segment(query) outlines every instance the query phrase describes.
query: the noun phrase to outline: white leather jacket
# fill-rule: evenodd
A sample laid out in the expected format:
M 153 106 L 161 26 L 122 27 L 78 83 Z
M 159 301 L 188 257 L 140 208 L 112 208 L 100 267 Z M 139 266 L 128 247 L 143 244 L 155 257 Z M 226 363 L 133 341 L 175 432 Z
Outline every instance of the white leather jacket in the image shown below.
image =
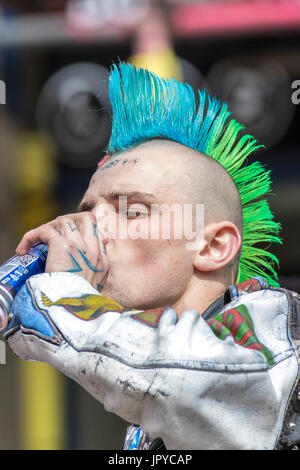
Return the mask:
M 5 337 L 15 353 L 25 360 L 34 360 L 47 362 L 80 384 L 109 410 L 131 423 L 140 426 L 149 441 L 160 438 L 167 449 L 267 449 L 296 448 L 300 442 L 299 385 L 300 297 L 295 293 L 278 288 L 270 289 L 262 279 L 253 279 L 240 286 L 231 286 L 226 292 L 224 299 L 219 299 L 201 316 L 197 310 L 186 310 L 179 319 L 175 311 L 169 307 L 149 311 L 125 310 L 113 301 L 102 296 L 86 281 L 78 275 L 69 273 L 45 273 L 29 278 L 16 297 L 11 310 L 12 316 Z

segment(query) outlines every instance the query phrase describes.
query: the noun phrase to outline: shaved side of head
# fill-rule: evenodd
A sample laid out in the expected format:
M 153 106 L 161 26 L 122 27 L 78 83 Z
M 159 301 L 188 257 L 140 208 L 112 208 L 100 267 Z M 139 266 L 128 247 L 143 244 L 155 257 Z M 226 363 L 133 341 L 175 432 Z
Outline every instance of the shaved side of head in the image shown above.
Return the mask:
M 204 221 L 206 225 L 212 222 L 230 221 L 236 226 L 242 238 L 243 236 L 243 226 L 242 207 L 240 195 L 234 182 L 229 174 L 220 163 L 207 155 L 178 143 L 166 140 L 152 140 L 154 145 L 166 146 L 172 156 L 177 163 L 178 167 L 178 171 L 181 175 L 181 188 L 177 190 L 185 192 L 188 196 L 193 204 L 204 204 Z M 236 277 L 241 249 L 240 250 L 234 260 L 226 267 L 230 277 Z M 179 155 L 179 161 L 175 158 Z
M 179 144 L 176 144 L 182 148 L 179 150 L 182 154 L 184 167 L 184 174 L 189 176 L 189 185 L 182 189 L 188 192 L 192 200 L 196 203 L 203 203 L 205 206 L 205 223 L 216 222 L 226 220 L 230 221 L 236 225 L 240 232 L 242 231 L 242 209 L 240 196 L 235 184 L 227 171 L 216 161 L 210 157 L 196 150 L 190 149 Z
M 190 185 L 182 189 L 189 192 L 191 198 L 195 204 L 200 203 L 204 204 L 204 221 L 206 225 L 212 222 L 230 221 L 236 226 L 242 239 L 243 237 L 243 226 L 242 205 L 240 195 L 234 182 L 228 172 L 216 161 L 212 158 L 200 152 L 193 149 L 187 148 L 187 157 L 185 161 L 186 167 L 186 173 L 190 179 Z M 229 277 L 233 283 L 237 275 L 239 261 L 241 252 L 241 247 L 234 260 L 226 267 Z

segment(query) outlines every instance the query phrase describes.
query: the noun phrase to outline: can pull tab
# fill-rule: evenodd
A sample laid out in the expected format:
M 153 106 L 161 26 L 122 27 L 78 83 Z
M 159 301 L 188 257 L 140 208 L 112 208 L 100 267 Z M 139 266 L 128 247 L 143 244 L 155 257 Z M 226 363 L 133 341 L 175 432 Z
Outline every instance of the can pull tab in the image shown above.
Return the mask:
M 8 322 L 8 317 L 6 313 L 0 305 L 0 333 L 4 331 L 6 329 Z

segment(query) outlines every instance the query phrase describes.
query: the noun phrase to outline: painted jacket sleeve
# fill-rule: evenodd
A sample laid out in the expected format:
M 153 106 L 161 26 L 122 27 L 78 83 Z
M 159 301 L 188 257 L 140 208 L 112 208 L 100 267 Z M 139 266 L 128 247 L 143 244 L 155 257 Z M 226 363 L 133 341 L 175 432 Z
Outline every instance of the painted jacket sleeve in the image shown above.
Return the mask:
M 248 294 L 238 301 L 233 301 L 213 319 L 205 321 L 196 310 L 186 310 L 179 319 L 173 309 L 168 307 L 149 311 L 124 311 L 120 305 L 98 294 L 89 283 L 77 275 L 68 273 L 54 273 L 32 276 L 19 292 L 13 304 L 12 315 L 6 337 L 14 352 L 25 360 L 37 360 L 49 363 L 80 384 L 109 410 L 131 423 L 139 424 L 151 439 L 160 436 L 168 449 L 273 449 L 282 426 L 284 410 L 298 373 L 298 363 L 287 333 L 288 304 L 285 296 L 279 292 L 273 292 L 271 297 L 264 291 Z

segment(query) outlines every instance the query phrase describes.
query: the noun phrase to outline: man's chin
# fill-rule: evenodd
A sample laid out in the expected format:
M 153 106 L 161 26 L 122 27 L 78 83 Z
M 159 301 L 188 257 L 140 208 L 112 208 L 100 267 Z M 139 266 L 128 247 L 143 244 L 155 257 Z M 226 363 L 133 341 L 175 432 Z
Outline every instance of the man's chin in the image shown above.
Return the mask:
M 137 308 L 131 304 L 134 302 L 130 302 L 128 298 L 115 292 L 113 289 L 109 288 L 110 287 L 106 285 L 101 289 L 100 294 L 103 296 L 112 299 L 123 307 L 129 310 L 131 309 L 135 309 Z
M 109 298 L 113 300 L 119 304 L 124 308 L 130 310 L 147 310 L 152 309 L 158 307 L 151 303 L 147 303 L 140 301 L 136 300 L 138 299 L 131 300 L 127 297 L 126 296 L 115 293 L 113 291 L 108 288 L 103 288 L 100 292 L 101 295 L 105 297 Z
M 138 298 L 135 296 L 129 297 L 127 292 L 121 292 L 113 288 L 107 281 L 99 293 L 103 296 L 112 299 L 126 309 L 131 310 L 150 310 L 168 306 L 172 305 L 164 303 L 165 299 L 155 298 L 148 299 L 142 298 Z

